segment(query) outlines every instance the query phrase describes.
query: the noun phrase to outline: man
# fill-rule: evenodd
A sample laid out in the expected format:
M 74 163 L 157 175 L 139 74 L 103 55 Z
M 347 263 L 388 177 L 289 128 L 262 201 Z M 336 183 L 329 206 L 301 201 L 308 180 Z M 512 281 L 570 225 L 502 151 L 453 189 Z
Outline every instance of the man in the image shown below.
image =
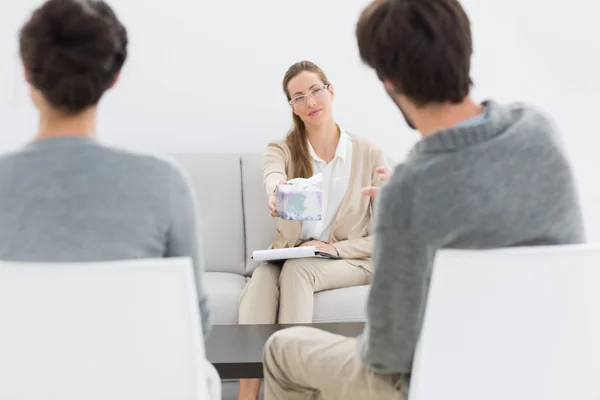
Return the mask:
M 422 135 L 402 165 L 396 169 L 379 193 L 373 254 L 374 273 L 367 304 L 367 318 L 363 334 L 358 338 L 346 338 L 311 328 L 295 328 L 284 330 L 272 336 L 265 347 L 264 366 L 267 399 L 402 399 L 406 397 L 415 348 L 420 332 L 435 251 L 441 248 L 481 249 L 514 246 L 568 244 L 584 242 L 584 232 L 578 197 L 571 170 L 553 126 L 545 116 L 524 103 L 503 105 L 491 100 L 478 104 L 469 97 L 472 46 L 469 19 L 457 0 L 375 0 L 361 13 L 356 32 L 361 59 L 375 71 L 408 123 Z

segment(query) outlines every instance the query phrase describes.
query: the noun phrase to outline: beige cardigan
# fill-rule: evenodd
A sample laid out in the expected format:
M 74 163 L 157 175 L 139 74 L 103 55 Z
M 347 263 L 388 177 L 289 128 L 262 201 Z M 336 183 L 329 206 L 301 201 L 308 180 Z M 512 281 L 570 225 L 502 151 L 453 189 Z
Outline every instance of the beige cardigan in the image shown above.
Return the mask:
M 335 247 L 341 258 L 346 259 L 363 259 L 370 258 L 372 250 L 371 222 L 373 217 L 373 199 L 360 193 L 362 188 L 368 186 L 381 186 L 382 182 L 375 171 L 377 167 L 388 165 L 386 157 L 380 148 L 366 139 L 349 133 L 352 140 L 352 162 L 350 176 L 347 191 L 335 217 L 334 223 L 331 231 L 329 243 Z M 267 195 L 273 194 L 278 183 L 295 177 L 289 148 L 283 140 L 269 143 L 263 154 L 263 181 Z M 294 247 L 300 244 L 301 221 L 278 220 L 275 240 L 269 248 L 277 248 Z

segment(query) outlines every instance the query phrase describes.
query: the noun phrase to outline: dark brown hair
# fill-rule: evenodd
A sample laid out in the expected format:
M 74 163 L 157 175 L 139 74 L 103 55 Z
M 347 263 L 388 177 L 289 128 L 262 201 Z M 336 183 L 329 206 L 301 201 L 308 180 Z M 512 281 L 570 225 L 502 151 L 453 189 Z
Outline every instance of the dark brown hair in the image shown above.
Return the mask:
M 308 178 L 312 176 L 313 170 L 307 140 L 305 124 L 299 116 L 292 112 L 293 121 L 293 125 L 286 138 L 286 143 L 290 149 L 294 168 L 294 177 Z M 326 85 L 330 85 L 328 78 L 321 68 L 312 62 L 304 60 L 296 63 L 289 67 L 284 76 L 282 84 L 284 93 L 289 102 L 291 98 L 288 88 L 289 82 L 296 76 L 305 71 L 317 74 L 320 80 Z
M 468 95 L 472 82 L 470 76 L 470 66 L 472 51 L 472 43 L 469 19 L 458 0 L 375 0 L 363 10 L 356 27 L 356 35 L 361 59 L 375 71 L 381 80 L 388 80 L 396 86 L 397 91 L 410 99 L 419 107 L 431 103 L 460 102 Z
M 90 106 L 97 104 L 104 93 L 112 84 L 126 59 L 128 39 L 126 30 L 110 7 L 102 0 L 49 0 L 36 10 L 20 31 L 20 52 L 30 84 L 40 92 L 52 107 L 72 113 L 78 113 Z

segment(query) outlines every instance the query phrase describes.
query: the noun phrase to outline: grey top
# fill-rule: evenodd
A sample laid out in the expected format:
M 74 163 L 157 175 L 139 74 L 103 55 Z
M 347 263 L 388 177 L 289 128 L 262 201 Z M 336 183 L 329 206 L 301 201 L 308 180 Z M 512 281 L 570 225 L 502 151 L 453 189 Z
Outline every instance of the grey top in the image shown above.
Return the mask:
M 374 272 L 367 305 L 367 319 L 363 333 L 358 341 L 358 351 L 363 362 L 377 372 L 409 374 L 422 323 L 435 251 L 442 248 L 469 249 L 484 249 L 515 246 L 572 244 L 584 242 L 585 238 L 579 199 L 572 171 L 554 128 L 547 117 L 534 109 L 522 104 L 502 105 L 491 101 L 486 103 L 487 114 L 478 121 L 471 121 L 423 138 L 416 144 L 403 165 L 398 166 L 381 191 L 378 201 L 373 256 Z
M 136 154 L 103 146 L 88 137 L 63 137 L 40 140 L 25 146 L 22 150 L 0 157 L 0 260 L 41 262 L 96 261 L 187 256 L 193 258 L 203 327 L 206 336 L 210 327 L 210 313 L 203 281 L 204 264 L 198 238 L 196 212 L 192 190 L 184 175 L 174 164 L 153 156 Z

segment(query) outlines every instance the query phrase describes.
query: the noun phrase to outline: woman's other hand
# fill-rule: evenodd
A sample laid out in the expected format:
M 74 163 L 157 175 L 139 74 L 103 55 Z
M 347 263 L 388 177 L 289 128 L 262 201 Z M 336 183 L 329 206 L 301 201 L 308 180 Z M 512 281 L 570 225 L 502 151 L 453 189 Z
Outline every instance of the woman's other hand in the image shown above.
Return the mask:
M 339 255 L 336 249 L 333 245 L 316 240 L 312 240 L 303 243 L 299 246 L 302 247 L 311 246 L 315 246 L 317 250 L 325 252 L 331 254 L 335 255 Z
M 376 170 L 382 182 L 384 182 L 388 179 L 392 172 L 392 169 L 387 167 L 378 167 Z M 370 186 L 371 187 L 366 187 L 362 189 L 362 193 L 367 196 L 372 197 L 376 196 L 379 192 L 381 188 L 380 187 Z

